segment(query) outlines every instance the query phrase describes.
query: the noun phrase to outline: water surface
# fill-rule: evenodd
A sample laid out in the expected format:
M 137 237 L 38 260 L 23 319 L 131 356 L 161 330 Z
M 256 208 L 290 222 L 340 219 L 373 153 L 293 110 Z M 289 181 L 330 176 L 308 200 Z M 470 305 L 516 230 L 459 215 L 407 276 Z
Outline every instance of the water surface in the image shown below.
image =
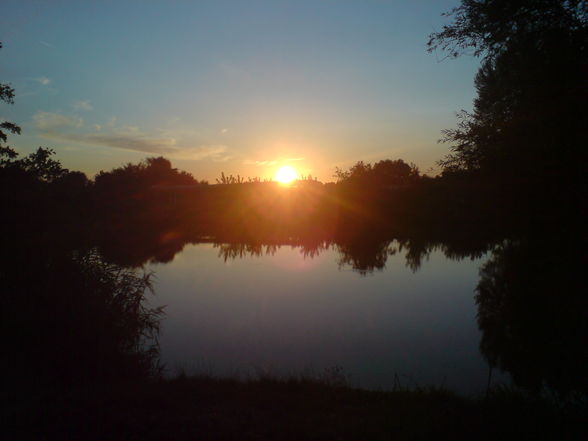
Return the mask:
M 392 389 L 399 383 L 404 386 L 444 385 L 463 394 L 481 393 L 487 385 L 488 367 L 478 350 L 481 336 L 477 324 L 474 291 L 479 278 L 478 269 L 487 258 L 451 260 L 440 250 L 432 250 L 417 271 L 407 266 L 405 252 L 388 253 L 384 269 L 357 270 L 345 263 L 336 247 L 329 247 L 313 257 L 305 256 L 299 247 L 279 246 L 266 253 L 234 253 L 228 258 L 223 246 L 205 243 L 186 246 L 170 263 L 149 265 L 156 275 L 157 303 L 167 305 L 160 341 L 162 360 L 171 374 L 181 368 L 193 373 L 212 373 L 216 375 L 241 375 L 262 371 L 277 375 L 318 373 L 339 365 L 349 375 L 354 386 L 373 389 Z

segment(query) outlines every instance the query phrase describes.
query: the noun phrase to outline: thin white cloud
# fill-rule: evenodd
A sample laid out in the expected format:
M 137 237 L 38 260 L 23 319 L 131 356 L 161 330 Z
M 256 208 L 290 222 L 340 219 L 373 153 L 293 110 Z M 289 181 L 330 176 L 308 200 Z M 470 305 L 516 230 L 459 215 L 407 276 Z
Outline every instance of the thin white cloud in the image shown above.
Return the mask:
M 188 148 L 182 149 L 182 151 L 179 155 L 183 159 L 202 160 L 207 159 L 212 160 L 218 162 L 223 162 L 231 158 L 227 155 L 228 147 L 225 145 L 218 145 L 201 145 L 195 148 Z
M 52 44 L 48 42 L 41 40 L 39 42 L 40 44 L 50 48 L 54 48 L 56 47 Z
M 46 133 L 47 136 L 70 141 L 80 142 L 82 143 L 136 151 L 148 153 L 163 154 L 173 154 L 179 150 L 175 147 L 176 141 L 174 138 L 152 138 L 145 136 L 137 136 L 122 134 L 82 134 L 60 133 Z
M 46 86 L 50 84 L 51 82 L 52 81 L 48 78 L 44 76 L 40 76 L 42 77 L 34 78 L 34 80 L 42 85 Z
M 120 128 L 119 131 L 124 134 L 129 135 L 137 135 L 141 133 L 139 127 L 137 126 L 133 126 L 125 125 Z M 169 136 L 165 137 L 165 136 L 162 138 L 170 138 L 173 136 Z
M 265 166 L 271 166 L 277 164 L 277 161 L 273 160 L 265 160 L 261 161 L 257 160 L 244 160 L 243 163 L 245 165 Z
M 224 145 L 200 145 L 196 147 L 186 146 L 185 140 L 180 147 L 177 137 L 167 136 L 154 136 L 144 133 L 137 126 L 127 126 L 115 127 L 116 119 L 112 119 L 104 125 L 95 124 L 91 126 L 94 130 L 90 133 L 80 133 L 74 129 L 82 127 L 84 121 L 78 117 L 71 117 L 56 113 L 39 111 L 33 117 L 34 124 L 44 137 L 92 145 L 136 151 L 147 153 L 167 155 L 183 159 L 196 160 L 202 160 L 206 159 L 218 162 L 227 160 L 231 158 L 227 153 L 229 149 Z
M 83 124 L 83 120 L 78 117 L 72 117 L 56 113 L 41 111 L 39 111 L 33 115 L 34 124 L 36 129 L 43 131 L 49 131 L 69 127 L 81 127 Z
M 173 138 L 156 138 L 147 136 L 139 132 L 138 128 L 130 126 L 124 127 L 116 131 L 108 133 L 71 133 L 71 129 L 80 128 L 83 124 L 83 120 L 78 117 L 73 117 L 57 113 L 38 111 L 33 117 L 34 127 L 40 131 L 42 136 L 52 138 L 98 145 L 152 153 L 174 153 L 176 150 L 175 145 L 177 141 Z M 95 124 L 94 129 L 102 128 Z
M 285 162 L 302 161 L 306 159 L 303 157 L 299 157 L 297 158 L 280 158 L 273 160 L 257 160 L 247 159 L 243 161 L 244 166 L 245 165 L 266 166 L 272 166 L 281 163 Z
M 72 105 L 73 108 L 77 110 L 91 111 L 94 109 L 90 101 L 86 100 L 78 100 L 80 101 L 75 101 Z

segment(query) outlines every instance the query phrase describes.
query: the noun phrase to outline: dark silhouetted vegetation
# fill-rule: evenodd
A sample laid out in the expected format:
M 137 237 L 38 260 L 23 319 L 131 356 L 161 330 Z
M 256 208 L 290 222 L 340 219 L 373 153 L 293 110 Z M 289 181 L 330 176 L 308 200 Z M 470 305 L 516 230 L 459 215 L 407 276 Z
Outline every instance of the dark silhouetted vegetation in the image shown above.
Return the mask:
M 479 310 L 478 319 L 482 333 L 481 350 L 491 365 L 510 373 L 516 385 L 532 391 L 551 390 L 564 396 L 578 394 L 588 397 L 588 353 L 585 349 L 588 340 L 587 301 L 583 288 L 584 283 L 580 275 L 586 258 L 586 250 L 578 244 L 578 239 L 565 233 L 558 236 L 508 241 L 496 247 L 491 258 L 481 269 L 476 298 Z
M 157 363 L 157 331 L 161 310 L 149 308 L 145 302 L 151 286 L 148 273 L 143 275 L 105 261 L 89 242 L 87 226 L 83 224 L 88 218 L 86 200 L 88 196 L 88 183 L 84 175 L 63 169 L 58 162 L 50 158 L 51 150 L 41 149 L 22 159 L 14 157 L 0 168 L 0 179 L 4 212 L 1 233 L 3 250 L 0 265 L 2 292 L 1 324 L 7 356 L 2 365 L 4 390 L 34 386 L 57 386 L 71 383 L 103 381 L 121 377 L 136 378 L 148 376 Z
M 586 434 L 581 411 L 564 409 L 555 403 L 507 389 L 496 389 L 485 399 L 467 399 L 440 388 L 406 389 L 401 387 L 390 392 L 357 390 L 329 382 L 328 378 L 276 378 L 266 377 L 244 381 L 206 377 L 180 377 L 174 380 L 149 384 L 128 384 L 115 389 L 101 389 L 88 393 L 71 393 L 65 396 L 38 399 L 42 413 L 23 405 L 30 412 L 24 419 L 21 414 L 7 422 L 5 427 L 12 439 L 44 439 L 48 440 L 83 439 L 88 441 L 110 439 L 173 440 L 258 440 L 262 439 L 299 440 L 424 440 L 435 439 L 458 440 L 581 440 Z
M 588 7 L 586 1 L 574 0 L 530 0 L 511 2 L 496 0 L 466 0 L 448 14 L 454 21 L 430 37 L 429 50 L 442 49 L 454 58 L 470 51 L 483 58 L 475 80 L 477 93 L 473 112 L 460 112 L 458 128 L 445 131 L 445 141 L 451 144 L 452 153 L 441 161 L 445 174 L 461 174 L 467 176 L 468 183 L 479 188 L 493 186 L 495 191 L 488 194 L 488 203 L 503 207 L 505 214 L 526 215 L 528 219 L 538 216 L 554 218 L 570 209 L 576 210 L 586 192 L 585 145 L 588 123 Z
M 157 333 L 162 310 L 148 307 L 147 296 L 151 288 L 150 275 L 138 273 L 104 260 L 91 240 L 93 229 L 90 221 L 95 214 L 90 203 L 94 189 L 83 173 L 69 171 L 53 158 L 53 150 L 42 148 L 22 158 L 5 143 L 8 137 L 2 135 L 0 155 L 0 195 L 3 211 L 0 221 L 0 241 L 2 248 L 0 255 L 0 281 L 2 289 L 0 300 L 0 329 L 5 340 L 0 379 L 4 400 L 10 400 L 20 395 L 29 396 L 49 388 L 56 389 L 151 377 L 158 365 Z M 12 100 L 12 90 L 3 86 L 2 94 Z
M 15 156 L 16 152 L 7 145 L 1 145 L 7 142 L 8 136 L 9 133 L 16 134 L 21 134 L 21 128 L 17 125 L 8 121 L 2 121 L 0 124 L 0 155 L 12 158 Z M 0 101 L 10 104 L 14 103 L 15 90 L 10 84 L 0 83 Z M 2 49 L 2 44 L 0 41 L 0 49 Z M 0 157 L 0 161 L 5 159 Z M 0 162 L 0 165 L 4 163 Z

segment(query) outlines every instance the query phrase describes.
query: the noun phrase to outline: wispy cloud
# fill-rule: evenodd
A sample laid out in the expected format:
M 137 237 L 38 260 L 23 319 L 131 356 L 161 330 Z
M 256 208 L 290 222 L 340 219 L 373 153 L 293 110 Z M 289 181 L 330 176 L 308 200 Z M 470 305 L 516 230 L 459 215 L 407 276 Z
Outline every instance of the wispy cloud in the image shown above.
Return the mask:
M 73 103 L 72 102 L 72 107 L 77 110 L 91 111 L 94 109 L 92 105 L 89 100 L 80 100 Z
M 34 78 L 34 80 L 42 85 L 46 86 L 50 84 L 51 82 L 52 81 L 48 78 L 44 76 L 40 76 L 42 77 Z
M 273 160 L 270 161 L 266 160 L 262 161 L 256 160 L 244 160 L 243 163 L 245 165 L 265 166 L 271 166 L 277 164 L 277 161 Z
M 83 120 L 78 117 L 71 117 L 59 114 L 41 111 L 36 113 L 33 118 L 35 126 L 41 133 L 41 136 L 50 138 L 108 147 L 125 149 L 149 153 L 164 154 L 172 154 L 177 151 L 175 138 L 150 137 L 141 133 L 134 127 L 123 127 L 118 130 L 105 133 L 73 133 L 70 129 L 80 128 L 83 124 Z M 93 129 L 97 129 L 96 124 Z
M 78 117 L 67 116 L 62 114 L 42 111 L 38 111 L 33 117 L 34 126 L 39 130 L 45 132 L 49 132 L 58 129 L 70 127 L 81 127 L 83 123 L 82 119 Z
M 272 166 L 281 163 L 297 161 L 302 161 L 306 159 L 303 157 L 296 158 L 280 158 L 272 160 L 257 160 L 247 159 L 243 161 L 244 165 L 267 166 Z
M 183 159 L 202 160 L 207 159 L 212 160 L 216 162 L 223 162 L 232 158 L 227 155 L 228 147 L 224 145 L 201 145 L 193 148 L 187 148 L 182 150 L 182 151 L 178 156 Z
M 39 42 L 40 44 L 50 48 L 54 48 L 56 47 L 52 44 L 48 42 L 41 40 Z
M 111 119 L 104 125 L 94 124 L 90 126 L 91 133 L 85 133 L 79 130 L 83 125 L 83 120 L 78 117 L 73 117 L 55 113 L 40 111 L 33 116 L 34 126 L 40 131 L 40 135 L 49 138 L 92 145 L 136 151 L 147 153 L 167 155 L 183 159 L 198 160 L 226 161 L 231 158 L 228 154 L 228 147 L 224 145 L 186 145 L 186 140 L 182 140 L 181 146 L 176 137 L 168 136 L 155 136 L 142 132 L 137 126 L 116 126 L 116 118 Z
M 148 153 L 163 154 L 174 154 L 179 150 L 175 147 L 176 141 L 174 138 L 152 138 L 145 136 L 137 136 L 121 134 L 87 134 L 57 133 L 53 132 L 44 134 L 47 136 L 65 140 L 78 142 L 95 145 L 136 151 Z

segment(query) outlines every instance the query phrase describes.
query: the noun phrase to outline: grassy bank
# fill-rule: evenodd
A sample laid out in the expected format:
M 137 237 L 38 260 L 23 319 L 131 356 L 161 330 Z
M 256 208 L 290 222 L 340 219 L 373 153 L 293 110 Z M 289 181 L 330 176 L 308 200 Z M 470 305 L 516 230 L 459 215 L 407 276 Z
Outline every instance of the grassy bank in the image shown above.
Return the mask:
M 2 434 L 5 439 L 20 440 L 430 440 L 459 440 L 586 439 L 586 419 L 580 409 L 561 406 L 549 401 L 529 398 L 519 393 L 503 389 L 493 391 L 487 399 L 464 398 L 442 389 L 403 390 L 387 392 L 358 390 L 324 380 L 259 378 L 247 381 L 183 376 L 172 380 L 123 384 L 88 388 L 21 395 L 6 399 L 3 413 Z

